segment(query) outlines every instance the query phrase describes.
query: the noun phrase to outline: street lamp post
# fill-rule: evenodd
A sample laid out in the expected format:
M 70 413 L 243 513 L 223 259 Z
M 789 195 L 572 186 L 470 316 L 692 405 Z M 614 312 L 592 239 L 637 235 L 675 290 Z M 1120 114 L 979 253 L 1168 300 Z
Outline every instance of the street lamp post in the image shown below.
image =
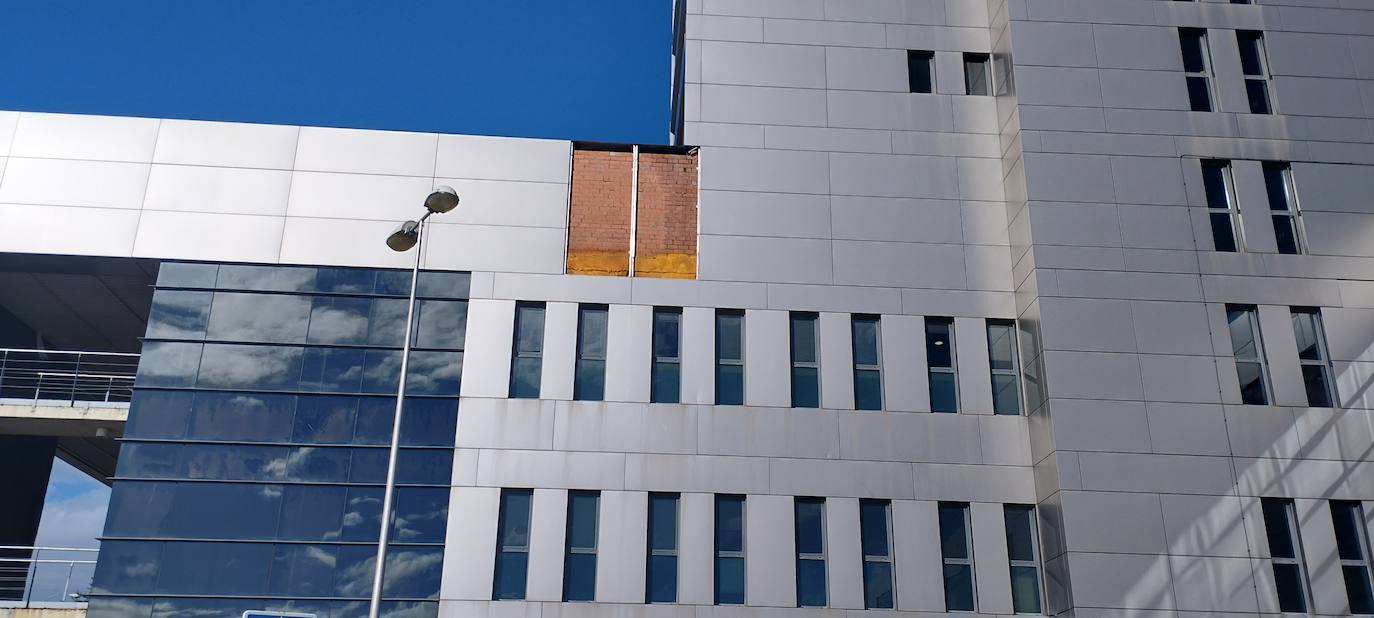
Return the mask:
M 456 208 L 460 199 L 451 187 L 439 186 L 426 198 L 424 205 L 427 211 L 418 221 L 407 221 L 385 239 L 387 246 L 394 251 L 404 252 L 416 247 L 416 257 L 413 267 L 407 309 L 404 338 L 390 446 L 373 583 L 369 608 L 369 618 L 379 618 L 387 547 L 389 540 L 395 488 L 395 482 L 409 355 L 411 344 L 420 263 L 422 254 L 424 225 L 431 215 L 446 213 Z

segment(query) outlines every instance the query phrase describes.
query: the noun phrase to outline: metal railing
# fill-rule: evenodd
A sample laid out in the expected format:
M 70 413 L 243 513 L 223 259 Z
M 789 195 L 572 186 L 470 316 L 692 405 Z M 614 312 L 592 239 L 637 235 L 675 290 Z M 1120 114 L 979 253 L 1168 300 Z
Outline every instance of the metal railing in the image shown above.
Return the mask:
M 69 405 L 94 402 L 129 402 L 140 355 L 131 353 L 91 352 L 20 349 L 0 349 L 0 399 L 13 399 L 50 402 L 65 402 Z
M 89 591 L 99 549 L 83 548 L 0 546 L 0 606 L 8 606 L 16 602 L 24 606 L 36 603 L 59 603 L 84 602 Z

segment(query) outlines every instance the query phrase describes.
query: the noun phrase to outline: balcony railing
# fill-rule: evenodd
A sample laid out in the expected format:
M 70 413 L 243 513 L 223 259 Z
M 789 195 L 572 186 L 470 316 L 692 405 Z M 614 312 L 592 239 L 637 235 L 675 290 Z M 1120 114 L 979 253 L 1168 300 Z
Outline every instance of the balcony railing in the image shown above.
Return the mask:
M 81 548 L 0 546 L 0 607 L 26 607 L 85 601 L 93 575 L 99 549 Z
M 68 405 L 79 405 L 97 402 L 129 402 L 140 355 L 129 353 L 90 352 L 17 349 L 0 349 L 0 400 L 25 400 L 48 403 L 62 402 Z

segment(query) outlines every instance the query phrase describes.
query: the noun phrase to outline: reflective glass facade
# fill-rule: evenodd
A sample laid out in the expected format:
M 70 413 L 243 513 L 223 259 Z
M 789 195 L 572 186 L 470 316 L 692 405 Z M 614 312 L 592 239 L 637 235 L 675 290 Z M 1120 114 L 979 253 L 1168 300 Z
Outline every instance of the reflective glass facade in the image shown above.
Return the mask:
M 114 486 L 90 606 L 92 618 L 239 614 L 251 608 L 306 612 L 332 618 L 366 616 L 373 575 L 410 280 L 409 271 L 164 263 L 160 272 Z M 468 274 L 429 272 L 420 274 L 398 463 L 395 511 L 384 586 L 385 616 L 436 616 L 467 313 Z

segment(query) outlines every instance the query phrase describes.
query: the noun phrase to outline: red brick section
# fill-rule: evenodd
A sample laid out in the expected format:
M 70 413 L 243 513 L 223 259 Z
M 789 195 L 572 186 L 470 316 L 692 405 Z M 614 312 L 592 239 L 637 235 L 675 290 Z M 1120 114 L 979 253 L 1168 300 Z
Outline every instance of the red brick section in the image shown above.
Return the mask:
M 573 165 L 568 244 L 567 269 L 568 274 L 611 275 L 626 276 L 629 271 L 630 213 L 633 153 L 598 150 L 576 149 L 573 154 Z
M 686 154 L 639 153 L 638 216 L 636 223 L 636 248 L 635 275 L 642 277 L 677 278 L 695 278 L 697 265 L 697 221 L 698 187 L 697 153 L 693 152 Z

